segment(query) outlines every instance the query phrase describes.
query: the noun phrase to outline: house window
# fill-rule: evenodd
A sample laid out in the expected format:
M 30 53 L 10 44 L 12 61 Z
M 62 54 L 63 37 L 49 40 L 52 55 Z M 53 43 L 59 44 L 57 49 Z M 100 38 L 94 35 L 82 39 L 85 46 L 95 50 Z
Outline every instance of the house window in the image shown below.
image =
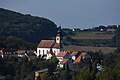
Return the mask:
M 47 52 L 48 54 L 48 49 Z
M 56 53 L 55 49 L 54 52 L 55 53 Z
M 39 52 L 40 53 L 41 53 L 40 49 Z
M 44 55 L 44 51 L 43 49 L 43 53 Z

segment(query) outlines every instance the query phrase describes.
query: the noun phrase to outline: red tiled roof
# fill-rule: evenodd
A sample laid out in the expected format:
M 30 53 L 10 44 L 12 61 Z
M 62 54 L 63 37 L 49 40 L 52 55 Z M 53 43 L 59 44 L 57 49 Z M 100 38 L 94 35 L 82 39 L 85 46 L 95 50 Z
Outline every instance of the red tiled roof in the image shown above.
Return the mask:
M 68 53 L 71 53 L 71 51 L 69 50 L 64 50 Z
M 37 47 L 38 48 L 51 48 L 55 43 L 55 41 L 53 40 L 41 40 L 41 41 Z
M 81 54 L 80 56 L 72 63 L 80 62 L 81 58 Z
M 116 29 L 107 29 L 108 32 L 112 32 L 116 31 Z
M 3 51 L 1 49 L 0 51 L 0 55 L 3 55 Z
M 70 59 L 64 59 L 64 60 L 60 62 L 60 64 L 64 64 Z
M 81 58 L 84 59 L 86 54 L 88 53 L 85 52 L 81 52 L 80 56 L 72 63 L 80 62 Z
M 1 50 L 0 48 L 0 54 L 4 53 L 3 52 L 2 48 Z
M 55 43 L 53 47 L 54 48 L 61 48 L 61 45 L 57 43 Z
M 75 56 L 78 52 L 72 52 L 71 56 Z
M 68 53 L 64 51 L 60 52 L 57 56 L 58 57 L 63 57 Z
M 18 54 L 25 54 L 26 50 L 19 50 L 15 52 Z

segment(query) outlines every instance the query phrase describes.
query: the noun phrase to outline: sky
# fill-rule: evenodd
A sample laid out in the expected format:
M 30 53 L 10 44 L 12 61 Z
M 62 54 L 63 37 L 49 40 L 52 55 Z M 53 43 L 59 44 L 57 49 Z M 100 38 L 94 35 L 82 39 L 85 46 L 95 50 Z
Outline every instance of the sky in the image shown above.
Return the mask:
M 30 14 L 34 16 L 44 17 L 49 19 L 59 26 L 61 25 L 62 27 L 71 28 L 78 28 L 82 29 L 86 28 L 90 28 L 101 25 L 106 25 L 104 26 L 111 25 L 116 24 L 116 25 L 120 24 L 120 0 L 0 0 L 0 7 L 3 8 L 11 10 L 25 14 Z

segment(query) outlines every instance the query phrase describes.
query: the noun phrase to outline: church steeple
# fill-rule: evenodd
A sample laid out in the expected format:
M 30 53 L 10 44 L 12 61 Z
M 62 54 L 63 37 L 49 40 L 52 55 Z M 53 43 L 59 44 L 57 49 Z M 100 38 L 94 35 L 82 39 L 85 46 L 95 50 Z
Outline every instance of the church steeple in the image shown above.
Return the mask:
M 56 43 L 60 44 L 61 40 L 61 26 L 59 27 L 58 28 L 56 39 Z

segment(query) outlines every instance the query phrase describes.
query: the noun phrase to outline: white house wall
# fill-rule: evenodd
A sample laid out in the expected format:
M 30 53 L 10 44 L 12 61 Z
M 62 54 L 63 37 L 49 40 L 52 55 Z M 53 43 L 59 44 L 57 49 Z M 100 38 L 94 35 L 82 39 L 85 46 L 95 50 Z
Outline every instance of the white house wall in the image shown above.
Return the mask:
M 63 61 L 63 57 L 58 57 L 56 58 L 60 61 L 58 62 Z
M 76 59 L 75 56 L 72 56 L 72 59 L 75 60 Z
M 62 67 L 65 65 L 61 64 L 59 66 L 60 68 L 64 68 Z

